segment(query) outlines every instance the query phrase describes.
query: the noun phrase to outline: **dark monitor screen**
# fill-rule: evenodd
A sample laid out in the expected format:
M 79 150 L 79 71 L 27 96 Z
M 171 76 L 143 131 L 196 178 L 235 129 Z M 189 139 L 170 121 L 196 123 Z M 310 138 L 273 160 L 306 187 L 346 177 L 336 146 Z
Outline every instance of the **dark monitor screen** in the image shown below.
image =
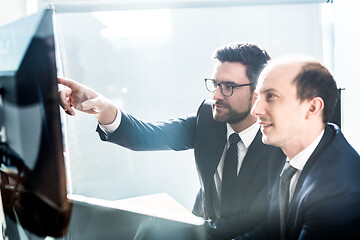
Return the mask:
M 52 15 L 52 10 L 45 10 L 34 15 L 26 17 L 18 21 L 0 28 L 0 86 L 1 92 L 0 107 L 1 171 L 1 192 L 5 216 L 12 221 L 18 221 L 26 229 L 40 236 L 60 236 L 64 234 L 68 225 L 71 209 L 71 204 L 67 198 L 67 193 L 62 132 L 61 127 L 58 90 Z

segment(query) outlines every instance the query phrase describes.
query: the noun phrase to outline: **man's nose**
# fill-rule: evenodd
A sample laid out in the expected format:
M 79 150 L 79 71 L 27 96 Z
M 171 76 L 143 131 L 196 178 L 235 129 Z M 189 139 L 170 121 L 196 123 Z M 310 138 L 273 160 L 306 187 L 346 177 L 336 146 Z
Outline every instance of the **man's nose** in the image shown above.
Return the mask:
M 254 103 L 251 110 L 251 114 L 255 117 L 261 116 L 264 115 L 265 110 L 264 105 L 262 102 L 263 101 L 259 98 L 257 98 Z

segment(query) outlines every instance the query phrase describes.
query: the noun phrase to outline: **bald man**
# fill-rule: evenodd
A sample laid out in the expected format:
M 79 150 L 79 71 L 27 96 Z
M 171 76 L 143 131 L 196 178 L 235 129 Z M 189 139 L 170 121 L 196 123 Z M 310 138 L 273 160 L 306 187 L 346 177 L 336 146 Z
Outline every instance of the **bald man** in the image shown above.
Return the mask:
M 261 126 L 262 140 L 265 144 L 281 147 L 286 156 L 282 167 L 269 167 L 269 180 L 270 204 L 266 223 L 256 230 L 236 239 L 285 239 L 289 240 L 300 239 L 360 239 L 360 158 L 358 154 L 346 140 L 338 126 L 328 123 L 334 109 L 338 96 L 336 83 L 327 69 L 318 62 L 310 58 L 298 57 L 293 56 L 273 61 L 267 65 L 260 75 L 258 84 L 255 91 L 256 100 L 251 111 L 252 115 L 256 117 Z M 285 174 L 289 178 L 287 186 Z

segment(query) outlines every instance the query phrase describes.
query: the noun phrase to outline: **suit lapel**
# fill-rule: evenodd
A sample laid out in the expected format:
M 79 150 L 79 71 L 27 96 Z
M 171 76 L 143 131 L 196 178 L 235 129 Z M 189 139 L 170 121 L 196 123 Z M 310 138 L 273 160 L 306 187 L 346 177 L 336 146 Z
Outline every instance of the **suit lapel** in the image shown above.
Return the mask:
M 310 171 L 316 163 L 318 158 L 328 145 L 331 140 L 333 139 L 334 135 L 334 133 L 329 126 L 326 126 L 324 135 L 321 140 L 320 142 L 310 157 L 304 167 L 300 175 L 297 183 L 295 189 L 293 197 L 289 207 L 288 216 L 289 216 L 293 209 L 294 208 L 299 204 L 300 199 L 303 188 L 302 188 L 305 184 L 305 186 L 304 190 L 308 189 L 307 188 L 305 183 Z
M 212 179 L 216 171 L 222 155 L 226 142 L 226 125 L 213 122 L 212 126 L 207 127 L 209 130 L 204 135 L 203 139 L 204 149 L 206 149 L 206 152 L 203 152 L 205 161 L 203 162 L 205 171 L 204 173 L 204 177 Z
M 202 177 L 201 182 L 204 192 L 207 197 L 205 199 L 207 211 L 209 217 L 215 217 L 215 211 L 214 206 L 219 200 L 218 198 L 214 180 L 214 175 L 216 171 L 222 155 L 226 141 L 226 124 L 215 122 L 212 118 L 210 121 L 204 122 L 200 125 L 201 129 L 198 133 L 200 134 L 198 139 L 202 139 L 198 143 L 198 149 L 195 154 L 196 154 L 196 159 L 199 166 L 198 169 Z

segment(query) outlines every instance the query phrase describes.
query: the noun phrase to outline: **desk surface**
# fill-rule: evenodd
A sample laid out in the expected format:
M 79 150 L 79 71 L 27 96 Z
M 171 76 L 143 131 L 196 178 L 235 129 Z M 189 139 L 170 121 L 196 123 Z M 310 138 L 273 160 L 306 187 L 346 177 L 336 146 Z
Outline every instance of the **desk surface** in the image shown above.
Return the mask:
M 90 240 L 106 239 L 108 240 L 117 239 L 125 240 L 130 239 L 143 240 L 152 239 L 156 240 L 167 239 L 183 240 L 196 239 L 205 239 L 205 233 L 203 229 L 203 220 L 193 215 L 187 210 L 166 194 L 160 194 L 116 201 L 110 201 L 73 195 L 69 197 L 73 202 L 72 214 L 69 229 L 66 235 L 60 239 L 69 240 L 85 239 Z

